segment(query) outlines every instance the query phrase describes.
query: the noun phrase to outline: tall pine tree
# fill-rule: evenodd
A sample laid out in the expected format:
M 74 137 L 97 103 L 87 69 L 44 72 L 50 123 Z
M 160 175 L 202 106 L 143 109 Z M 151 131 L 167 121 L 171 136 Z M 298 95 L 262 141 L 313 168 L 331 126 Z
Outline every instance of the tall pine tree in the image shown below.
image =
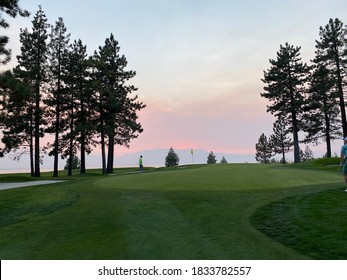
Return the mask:
M 133 85 L 128 85 L 126 82 L 136 75 L 136 71 L 128 71 L 125 69 L 127 65 L 127 61 L 124 55 L 121 56 L 119 52 L 120 48 L 118 43 L 112 34 L 105 41 L 105 45 L 99 47 L 99 51 L 94 56 L 94 60 L 96 71 L 94 77 L 100 81 L 99 86 L 97 90 L 99 94 L 100 122 L 98 126 L 103 131 L 100 131 L 102 139 L 100 140 L 103 146 L 105 143 L 105 136 L 107 136 L 108 146 L 106 173 L 113 173 L 114 151 L 115 145 L 121 145 L 128 146 L 131 139 L 136 138 L 143 130 L 140 123 L 136 120 L 138 119 L 137 112 L 146 106 L 141 102 L 137 101 L 137 96 L 131 97 L 130 95 L 137 90 Z M 105 147 L 102 147 L 102 153 L 106 153 L 105 152 Z M 103 154 L 104 159 L 106 154 Z
M 62 119 L 64 112 L 63 107 L 66 102 L 66 94 L 67 90 L 63 81 L 66 74 L 66 68 L 69 40 L 70 34 L 65 33 L 67 32 L 63 19 L 60 17 L 51 30 L 48 56 L 49 66 L 48 95 L 45 99 L 48 109 L 46 112 L 47 117 L 52 120 L 49 125 L 47 132 L 54 133 L 54 143 L 51 145 L 53 149 L 50 153 L 54 156 L 54 162 L 53 177 L 58 177 L 58 169 L 59 151 L 61 150 L 60 145 L 61 140 L 60 135 L 65 129 Z
M 336 92 L 340 108 L 343 136 L 347 137 L 347 125 L 344 93 L 347 81 L 345 73 L 347 68 L 347 29 L 340 20 L 336 18 L 337 19 L 330 19 L 328 24 L 324 27 L 320 27 L 320 40 L 316 40 L 316 56 L 314 60 L 315 63 L 322 65 L 329 70 L 329 74 L 333 79 Z
M 95 123 L 97 112 L 95 98 L 92 83 L 93 85 L 92 77 L 90 71 L 91 65 L 90 61 L 87 57 L 86 45 L 83 45 L 82 41 L 78 39 L 77 45 L 73 48 L 77 51 L 75 53 L 78 58 L 76 77 L 77 78 L 76 83 L 76 131 L 77 141 L 79 145 L 81 162 L 80 167 L 80 173 L 82 174 L 86 173 L 86 155 L 91 153 L 92 149 L 96 144 L 94 137 L 96 133 L 96 121 Z
M 40 155 L 41 151 L 40 140 L 44 135 L 43 127 L 44 121 L 42 117 L 42 90 L 45 80 L 46 82 L 47 64 L 47 30 L 49 26 L 47 23 L 47 17 L 40 6 L 32 22 L 32 28 L 31 32 L 27 29 L 21 29 L 20 35 L 21 49 L 21 53 L 18 57 L 17 55 L 18 65 L 15 70 L 16 75 L 28 86 L 32 88 L 32 99 L 28 105 L 31 116 L 28 117 L 32 126 L 30 133 L 33 140 L 33 146 L 34 152 L 30 152 L 31 157 L 34 156 L 34 160 L 32 160 L 34 165 L 33 176 L 40 177 Z
M 271 68 L 264 72 L 264 79 L 261 80 L 267 85 L 264 88 L 265 92 L 260 95 L 266 98 L 273 103 L 267 107 L 267 111 L 272 113 L 277 117 L 281 115 L 290 125 L 289 130 L 293 133 L 294 156 L 294 162 L 297 163 L 300 161 L 299 135 L 302 110 L 302 106 L 304 103 L 304 99 L 305 85 L 309 71 L 309 69 L 307 65 L 301 61 L 300 54 L 300 47 L 295 47 L 286 43 L 285 46 L 281 45 L 280 49 L 277 53 L 277 60 L 270 59 Z
M 318 144 L 321 138 L 326 144 L 326 156 L 330 158 L 332 154 L 331 149 L 331 141 L 341 137 L 341 120 L 339 117 L 339 107 L 336 101 L 338 95 L 334 86 L 334 79 L 331 77 L 330 72 L 323 64 L 315 64 L 309 82 L 309 89 L 306 100 L 304 117 L 305 121 L 304 125 L 304 129 L 307 133 L 305 142 L 311 142 Z
M 90 151 L 88 147 L 88 141 L 86 141 L 86 135 L 88 135 L 86 128 L 89 120 L 92 116 L 87 111 L 91 90 L 89 90 L 89 78 L 87 54 L 86 47 L 81 40 L 75 40 L 68 55 L 68 59 L 66 68 L 68 73 L 64 77 L 64 82 L 67 87 L 67 101 L 65 109 L 66 119 L 67 123 L 66 124 L 68 128 L 63 136 L 63 156 L 69 158 L 71 162 L 70 162 L 68 170 L 68 175 L 72 175 L 72 160 L 79 149 L 81 153 L 80 173 L 86 173 L 86 164 L 85 159 L 86 155 L 86 151 Z

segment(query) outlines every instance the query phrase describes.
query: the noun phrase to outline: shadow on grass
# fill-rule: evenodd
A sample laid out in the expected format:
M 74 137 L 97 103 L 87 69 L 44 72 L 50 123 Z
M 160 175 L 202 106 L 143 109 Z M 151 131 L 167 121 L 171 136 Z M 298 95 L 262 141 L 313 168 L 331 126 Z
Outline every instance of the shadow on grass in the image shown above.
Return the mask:
M 347 229 L 346 225 L 347 217 L 347 195 L 342 188 L 338 188 L 311 194 L 294 195 L 281 200 L 272 202 L 258 209 L 251 218 L 251 222 L 255 228 L 262 232 L 276 241 L 294 249 L 299 252 L 314 259 L 329 260 L 343 260 L 347 259 Z

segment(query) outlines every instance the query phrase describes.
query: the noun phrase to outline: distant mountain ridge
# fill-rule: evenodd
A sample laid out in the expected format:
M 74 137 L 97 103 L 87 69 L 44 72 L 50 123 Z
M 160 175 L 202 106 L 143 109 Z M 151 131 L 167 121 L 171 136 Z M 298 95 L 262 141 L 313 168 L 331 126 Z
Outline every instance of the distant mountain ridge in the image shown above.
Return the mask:
M 115 157 L 115 161 L 114 163 L 115 167 L 120 166 L 133 166 L 137 164 L 139 156 L 142 155 L 143 157 L 143 161 L 145 166 L 151 166 L 156 167 L 165 166 L 165 159 L 168 153 L 169 149 L 156 149 L 152 150 L 146 150 L 134 153 L 131 153 L 117 157 L 117 154 Z M 191 149 L 174 149 L 178 156 L 180 160 L 178 165 L 193 164 L 203 164 L 207 163 L 207 158 L 210 151 L 199 149 L 193 150 L 193 156 L 191 153 Z M 255 162 L 254 155 L 252 154 L 246 154 L 242 155 L 238 154 L 221 153 L 217 153 L 214 152 L 218 164 L 224 156 L 228 163 L 236 163 Z

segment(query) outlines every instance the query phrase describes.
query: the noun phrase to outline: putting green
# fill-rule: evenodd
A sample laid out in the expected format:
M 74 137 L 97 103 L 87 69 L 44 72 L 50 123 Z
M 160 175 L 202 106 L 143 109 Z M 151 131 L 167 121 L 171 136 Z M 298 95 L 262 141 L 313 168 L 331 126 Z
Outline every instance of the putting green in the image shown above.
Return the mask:
M 200 166 L 196 168 L 167 170 L 156 172 L 150 172 L 142 175 L 138 174 L 117 177 L 111 176 L 97 181 L 96 185 L 101 187 L 116 188 L 150 190 L 211 190 L 252 190 L 280 188 L 282 189 L 307 185 L 341 182 L 341 177 L 329 172 L 305 169 L 286 168 L 279 165 L 239 164 L 230 164 L 220 165 Z

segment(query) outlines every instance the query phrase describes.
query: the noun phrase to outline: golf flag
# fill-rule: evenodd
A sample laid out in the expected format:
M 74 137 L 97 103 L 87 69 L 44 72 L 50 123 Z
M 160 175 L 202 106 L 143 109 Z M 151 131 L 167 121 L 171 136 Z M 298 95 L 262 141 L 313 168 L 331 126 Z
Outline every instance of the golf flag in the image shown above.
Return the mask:
M 193 156 L 193 149 L 191 149 L 191 153 Z

